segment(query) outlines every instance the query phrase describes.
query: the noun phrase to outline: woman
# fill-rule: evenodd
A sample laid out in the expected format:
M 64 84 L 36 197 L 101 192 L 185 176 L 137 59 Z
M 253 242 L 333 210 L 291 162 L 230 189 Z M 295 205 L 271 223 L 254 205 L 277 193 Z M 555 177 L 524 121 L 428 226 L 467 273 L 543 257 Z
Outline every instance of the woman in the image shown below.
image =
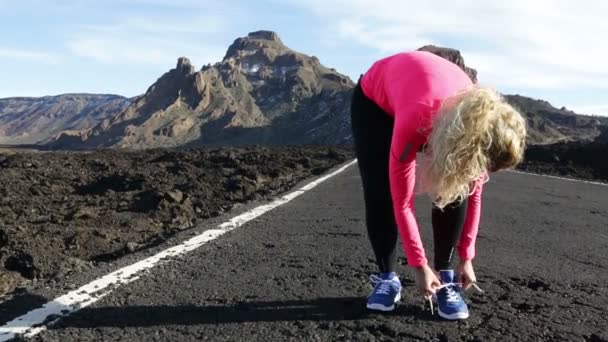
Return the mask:
M 367 307 L 372 310 L 391 311 L 400 298 L 401 284 L 395 272 L 395 254 L 398 232 L 401 238 L 409 266 L 414 270 L 416 285 L 424 297 L 436 297 L 440 316 L 447 319 L 466 319 L 469 315 L 467 306 L 461 297 L 460 288 L 469 289 L 476 281 L 472 261 L 475 255 L 475 242 L 480 219 L 482 186 L 488 179 L 487 173 L 515 167 L 522 160 L 525 146 L 526 124 L 522 116 L 493 91 L 474 85 L 466 73 L 453 63 L 429 52 L 417 51 L 394 55 L 376 62 L 360 80 L 354 92 L 351 105 L 352 127 L 356 153 L 364 190 L 367 230 L 377 261 L 380 274 L 371 276 L 374 289 L 367 300 Z M 424 152 L 421 164 L 419 188 L 433 199 L 432 218 L 434 249 L 434 271 L 428 264 L 415 217 L 414 204 L 414 190 L 416 170 L 416 154 L 421 148 Z M 461 260 L 454 271 L 452 262 L 454 248 L 458 253 Z

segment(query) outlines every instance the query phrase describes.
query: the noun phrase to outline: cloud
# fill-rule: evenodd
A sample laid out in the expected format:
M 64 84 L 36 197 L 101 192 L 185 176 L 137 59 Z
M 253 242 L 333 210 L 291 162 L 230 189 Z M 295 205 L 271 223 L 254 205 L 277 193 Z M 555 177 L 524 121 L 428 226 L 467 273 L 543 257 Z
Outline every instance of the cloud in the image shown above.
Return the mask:
M 0 88 L 0 99 L 15 97 L 40 97 L 49 95 L 47 91 L 36 89 L 27 88 L 26 93 L 21 89 L 15 89 L 13 86 L 9 89 L 4 89 Z
M 168 7 L 181 7 L 194 8 L 207 7 L 214 4 L 214 2 L 207 0 L 118 0 L 118 2 L 133 2 L 146 5 L 152 5 Z
M 465 54 L 466 63 L 476 68 L 480 73 L 481 82 L 504 87 L 516 88 L 553 90 L 564 89 L 574 89 L 578 87 L 603 88 L 608 87 L 608 74 L 600 72 L 592 74 L 587 70 L 572 70 L 579 66 L 552 65 L 549 56 L 547 61 L 534 59 L 526 54 L 504 54 L 474 52 Z
M 175 59 L 175 55 L 168 52 L 161 47 L 142 46 L 142 44 L 134 43 L 121 39 L 101 37 L 79 37 L 69 42 L 68 46 L 72 52 L 79 56 L 91 58 L 98 62 L 109 63 L 119 62 L 120 63 L 128 63 L 133 62 L 149 64 L 166 64 L 168 60 Z
M 165 65 L 172 63 L 180 56 L 187 56 L 195 63 L 204 64 L 219 61 L 222 57 L 226 47 L 211 42 L 211 37 L 225 29 L 225 21 L 219 16 L 208 15 L 180 20 L 171 20 L 155 17 L 129 17 L 104 25 L 88 25 L 81 28 L 78 33 L 71 36 L 67 43 L 68 49 L 74 54 L 81 57 L 89 58 L 101 63 Z
M 206 15 L 179 21 L 175 20 L 169 22 L 166 18 L 150 17 L 135 17 L 129 16 L 113 24 L 105 25 L 89 25 L 84 28 L 90 31 L 100 33 L 118 33 L 135 32 L 143 34 L 159 34 L 163 35 L 178 34 L 208 34 L 220 32 L 226 28 L 226 23 L 223 17 L 215 15 Z
M 82 37 L 76 38 L 69 42 L 68 46 L 72 53 L 82 57 L 89 58 L 102 63 L 128 64 L 166 65 L 175 62 L 178 57 L 183 56 L 187 56 L 195 63 L 205 64 L 219 61 L 222 57 L 224 50 L 216 47 L 193 47 L 166 41 L 160 39 L 152 40 L 142 40 L 138 41 L 127 38 L 112 38 L 100 36 Z
M 298 6 L 326 19 L 327 25 L 324 33 L 368 47 L 384 54 L 413 49 L 425 44 L 431 43 L 459 48 L 469 64 L 478 69 L 482 81 L 500 86 L 520 86 L 540 88 L 564 89 L 582 86 L 608 88 L 608 45 L 602 39 L 608 35 L 608 22 L 604 17 L 608 10 L 608 2 L 581 0 L 575 3 L 565 0 L 552 1 L 548 0 L 524 0 L 480 2 L 465 0 L 436 1 L 398 0 L 309 0 L 305 1 L 287 0 L 294 6 Z
M 35 62 L 47 64 L 56 64 L 60 62 L 60 56 L 56 54 L 48 52 L 31 50 L 10 48 L 4 48 L 0 47 L 0 60 L 19 60 Z
M 608 116 L 608 104 L 596 104 L 598 105 L 593 105 L 575 106 L 572 108 L 575 112 L 585 114 L 591 114 L 604 116 Z

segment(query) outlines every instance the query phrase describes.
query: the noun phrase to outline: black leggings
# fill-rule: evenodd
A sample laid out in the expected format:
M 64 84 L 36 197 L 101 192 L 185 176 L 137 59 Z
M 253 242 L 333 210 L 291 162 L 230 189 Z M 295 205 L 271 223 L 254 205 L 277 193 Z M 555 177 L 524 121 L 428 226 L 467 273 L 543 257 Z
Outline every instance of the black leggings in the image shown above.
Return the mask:
M 380 272 L 390 272 L 395 271 L 395 254 L 398 236 L 398 230 L 394 215 L 389 180 L 389 172 L 388 168 L 393 125 L 394 120 L 375 103 L 364 95 L 358 83 L 354 91 L 351 104 L 351 113 L 352 127 L 355 149 L 363 187 L 365 205 L 367 230 Z M 450 269 L 453 253 L 463 228 L 466 212 L 467 200 L 460 203 L 452 203 L 442 210 L 433 205 L 432 212 L 432 219 L 434 243 L 434 266 L 436 270 Z

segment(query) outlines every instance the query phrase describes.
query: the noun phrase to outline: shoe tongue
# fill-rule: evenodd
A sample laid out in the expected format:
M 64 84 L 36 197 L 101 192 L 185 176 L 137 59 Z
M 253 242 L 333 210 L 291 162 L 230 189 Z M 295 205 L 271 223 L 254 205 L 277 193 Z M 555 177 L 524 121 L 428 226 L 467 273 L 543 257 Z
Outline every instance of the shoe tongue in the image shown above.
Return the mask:
M 392 280 L 396 275 L 396 273 L 394 272 L 385 272 L 387 273 L 382 273 L 380 274 L 380 278 L 384 280 Z
M 454 279 L 454 271 L 452 270 L 440 270 L 439 273 L 441 282 L 444 283 L 452 283 Z

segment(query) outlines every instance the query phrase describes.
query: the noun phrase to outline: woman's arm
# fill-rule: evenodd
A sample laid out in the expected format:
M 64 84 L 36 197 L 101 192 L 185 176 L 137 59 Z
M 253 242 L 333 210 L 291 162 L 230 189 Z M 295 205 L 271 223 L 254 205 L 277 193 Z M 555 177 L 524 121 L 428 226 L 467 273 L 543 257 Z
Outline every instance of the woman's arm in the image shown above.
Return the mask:
M 463 229 L 457 248 L 461 260 L 463 261 L 472 260 L 475 256 L 475 246 L 476 238 L 478 233 L 481 214 L 481 197 L 483 185 L 487 180 L 487 174 L 485 174 L 475 182 L 475 190 L 468 198 L 467 212 Z

